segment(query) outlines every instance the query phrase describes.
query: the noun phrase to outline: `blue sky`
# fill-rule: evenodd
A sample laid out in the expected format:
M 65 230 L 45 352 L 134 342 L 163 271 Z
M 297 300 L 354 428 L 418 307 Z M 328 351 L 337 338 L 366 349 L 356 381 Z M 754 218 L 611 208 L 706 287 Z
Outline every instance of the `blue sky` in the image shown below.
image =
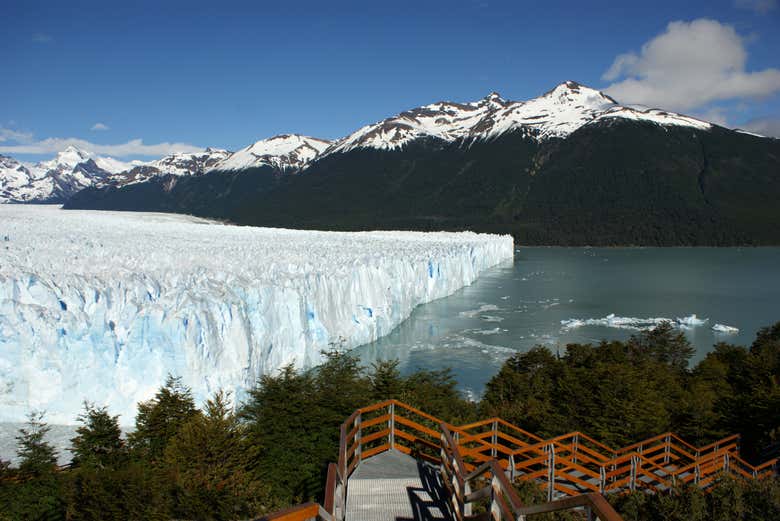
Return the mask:
M 0 38 L 0 152 L 30 161 L 48 156 L 72 142 L 98 153 L 127 159 L 156 157 L 173 150 L 212 146 L 234 150 L 274 134 L 291 132 L 336 139 L 362 126 L 411 107 L 439 100 L 470 101 L 497 90 L 506 98 L 520 100 L 536 96 L 568 78 L 606 91 L 622 102 L 643 103 L 712 119 L 719 123 L 780 135 L 780 8 L 775 0 L 734 0 L 699 2 L 554 2 L 436 1 L 352 2 L 142 2 L 48 2 L 5 0 Z

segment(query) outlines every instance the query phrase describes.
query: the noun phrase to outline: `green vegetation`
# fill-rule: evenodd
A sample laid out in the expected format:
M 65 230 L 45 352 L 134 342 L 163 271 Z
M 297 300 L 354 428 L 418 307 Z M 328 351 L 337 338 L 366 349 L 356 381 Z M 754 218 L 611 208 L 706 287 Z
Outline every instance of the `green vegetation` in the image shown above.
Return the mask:
M 393 397 L 457 425 L 494 414 L 547 437 L 578 429 L 615 447 L 672 429 L 695 443 L 706 443 L 729 433 L 742 433 L 742 452 L 752 462 L 768 458 L 780 439 L 780 323 L 760 331 L 750 348 L 721 343 L 695 367 L 687 367 L 693 350 L 682 334 L 665 325 L 622 342 L 602 342 L 597 345 L 570 344 L 560 357 L 541 347 L 511 357 L 489 383 L 481 403 L 468 402 L 458 392 L 450 371 L 423 371 L 401 376 L 396 360 L 362 368 L 354 356 L 331 351 L 318 369 L 301 373 L 288 366 L 275 376 L 264 376 L 238 408 L 227 393 L 217 392 L 198 410 L 188 389 L 172 376 L 150 401 L 139 404 L 135 431 L 123 441 L 117 420 L 108 410 L 86 402 L 73 443 L 74 461 L 68 469 L 57 469 L 55 451 L 44 439 L 48 428 L 39 413 L 33 414 L 17 439 L 21 462 L 15 469 L 0 461 L 0 520 L 90 520 L 245 519 L 310 499 L 321 501 L 327 463 L 336 461 L 340 423 L 357 408 Z M 749 520 L 780 519 L 780 482 L 776 479 L 759 482 L 724 479 L 707 495 L 694 488 L 683 488 L 672 494 L 649 495 L 641 492 L 609 497 L 627 521 L 709 519 Z M 528 503 L 543 502 L 546 496 L 531 484 L 517 484 L 522 499 Z M 538 519 L 575 520 L 569 512 Z
M 780 441 L 780 322 L 772 327 L 762 329 L 750 348 L 721 343 L 691 370 L 686 368 L 693 352 L 684 335 L 666 324 L 622 342 L 602 342 L 597 345 L 570 344 L 559 358 L 542 346 L 511 357 L 496 376 L 489 381 L 481 405 L 483 415 L 496 415 L 543 436 L 554 436 L 578 430 L 612 446 L 618 447 L 671 430 L 694 444 L 706 444 L 732 433 L 741 433 L 741 452 L 750 460 L 761 459 L 763 449 Z

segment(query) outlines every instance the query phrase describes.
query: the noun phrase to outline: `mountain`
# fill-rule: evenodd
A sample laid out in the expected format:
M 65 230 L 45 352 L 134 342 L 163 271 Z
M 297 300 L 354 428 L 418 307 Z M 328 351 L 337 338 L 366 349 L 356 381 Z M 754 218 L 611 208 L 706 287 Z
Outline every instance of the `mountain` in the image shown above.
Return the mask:
M 170 188 L 158 183 L 143 183 L 130 189 L 89 188 L 74 196 L 65 207 L 175 211 L 226 219 L 236 223 L 280 227 L 350 230 L 385 229 L 446 230 L 468 229 L 513 234 L 520 244 L 687 245 L 780 244 L 780 215 L 775 206 L 780 197 L 780 141 L 726 129 L 695 118 L 653 108 L 622 105 L 603 93 L 574 82 L 566 82 L 529 101 L 507 101 L 495 93 L 470 103 L 439 102 L 410 110 L 362 128 L 330 145 L 291 176 L 269 161 L 256 171 L 213 171 Z
M 298 171 L 305 167 L 331 145 L 330 141 L 294 134 L 289 135 L 280 135 L 264 140 L 259 141 L 234 153 L 225 159 L 214 165 L 213 170 L 228 171 L 237 171 L 266 166 L 271 167 L 281 172 L 293 172 Z
M 15 159 L 5 156 L 0 156 L 0 203 L 12 202 L 35 203 L 58 203 L 63 202 L 78 191 L 103 181 L 113 174 L 126 169 L 129 165 L 109 157 L 96 157 L 74 146 L 69 146 L 54 158 L 31 166 L 22 164 Z
M 195 176 L 200 175 L 214 168 L 217 164 L 230 156 L 230 152 L 219 149 L 208 148 L 204 151 L 193 153 L 175 153 L 164 157 L 117 173 L 106 179 L 100 186 L 112 186 L 117 187 L 146 182 L 162 176 Z
M 467 143 L 479 140 L 490 140 L 508 132 L 518 132 L 537 141 L 542 141 L 552 138 L 564 138 L 585 125 L 616 118 L 653 122 L 663 125 L 679 125 L 705 129 L 710 128 L 710 124 L 685 116 L 648 108 L 622 106 L 605 94 L 569 80 L 537 98 L 527 101 L 514 102 L 505 100 L 495 92 L 478 101 L 464 104 L 440 102 L 413 109 L 371 125 L 366 126 L 339 141 L 328 153 L 346 152 L 360 148 L 370 148 L 384 150 L 396 150 L 411 142 L 425 138 L 433 138 L 446 142 L 462 141 Z

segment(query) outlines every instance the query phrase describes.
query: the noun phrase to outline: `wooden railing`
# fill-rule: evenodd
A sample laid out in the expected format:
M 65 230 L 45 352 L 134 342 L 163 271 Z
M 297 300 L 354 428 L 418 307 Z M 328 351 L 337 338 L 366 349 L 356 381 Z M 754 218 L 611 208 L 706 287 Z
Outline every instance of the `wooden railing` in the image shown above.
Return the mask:
M 739 456 L 739 435 L 731 436 L 702 447 L 696 447 L 672 433 L 665 433 L 622 448 L 614 449 L 580 432 L 544 439 L 499 418 L 493 418 L 461 426 L 450 425 L 431 415 L 396 400 L 389 400 L 355 410 L 340 427 L 338 462 L 329 466 L 324 505 L 315 512 L 313 504 L 303 505 L 280 516 L 263 518 L 284 521 L 311 519 L 344 521 L 348 479 L 361 461 L 389 450 L 396 450 L 439 465 L 453 495 L 452 512 L 460 512 L 458 520 L 471 516 L 472 506 L 489 499 L 494 519 L 514 519 L 518 516 L 574 508 L 585 508 L 603 519 L 614 519 L 602 494 L 642 489 L 657 492 L 668 490 L 677 484 L 693 483 L 707 490 L 725 473 L 759 480 L 776 474 L 777 458 L 754 467 Z M 522 507 L 511 485 L 515 480 L 536 481 L 547 493 L 548 504 Z M 484 485 L 476 492 L 471 492 L 471 486 L 477 483 Z
M 505 471 L 495 458 L 468 472 L 462 457 L 460 444 L 453 439 L 452 434 L 446 424 L 441 424 L 441 471 L 442 481 L 450 496 L 450 508 L 456 521 L 486 519 L 497 521 L 505 521 L 523 519 L 529 515 L 581 508 L 585 510 L 585 518 L 589 520 L 595 516 L 602 521 L 622 521 L 622 518 L 600 494 L 590 493 L 530 506 L 523 505 Z M 477 510 L 481 510 L 480 514 L 474 515 L 475 505 Z
M 656 492 L 669 489 L 678 484 L 694 483 L 707 491 L 723 473 L 759 479 L 772 475 L 776 472 L 776 458 L 754 467 L 739 456 L 739 435 L 734 435 L 702 447 L 693 446 L 672 433 L 666 433 L 616 450 L 579 432 L 575 432 L 544 440 L 498 418 L 494 418 L 452 429 L 459 442 L 468 469 L 495 458 L 511 479 L 536 480 L 546 489 L 549 500 L 562 495 L 572 496 L 592 492 L 603 493 L 644 489 Z

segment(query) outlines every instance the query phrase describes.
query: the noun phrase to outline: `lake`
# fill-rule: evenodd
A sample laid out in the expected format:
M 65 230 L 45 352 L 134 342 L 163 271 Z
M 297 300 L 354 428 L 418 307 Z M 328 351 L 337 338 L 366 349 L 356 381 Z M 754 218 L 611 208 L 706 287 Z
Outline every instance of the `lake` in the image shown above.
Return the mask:
M 514 262 L 501 265 L 485 273 L 473 284 L 446 298 L 416 308 L 410 317 L 389 335 L 355 350 L 365 364 L 382 359 L 398 359 L 403 374 L 419 369 L 452 368 L 462 390 L 471 396 L 478 397 L 489 379 L 509 356 L 540 344 L 562 353 L 567 343 L 597 342 L 602 339 L 627 339 L 641 328 L 651 327 L 661 319 L 673 320 L 695 347 L 694 364 L 721 341 L 745 345 L 751 344 L 758 329 L 780 321 L 780 248 L 578 248 L 522 247 L 516 250 Z M 717 324 L 737 328 L 739 332 L 723 333 L 711 329 Z

